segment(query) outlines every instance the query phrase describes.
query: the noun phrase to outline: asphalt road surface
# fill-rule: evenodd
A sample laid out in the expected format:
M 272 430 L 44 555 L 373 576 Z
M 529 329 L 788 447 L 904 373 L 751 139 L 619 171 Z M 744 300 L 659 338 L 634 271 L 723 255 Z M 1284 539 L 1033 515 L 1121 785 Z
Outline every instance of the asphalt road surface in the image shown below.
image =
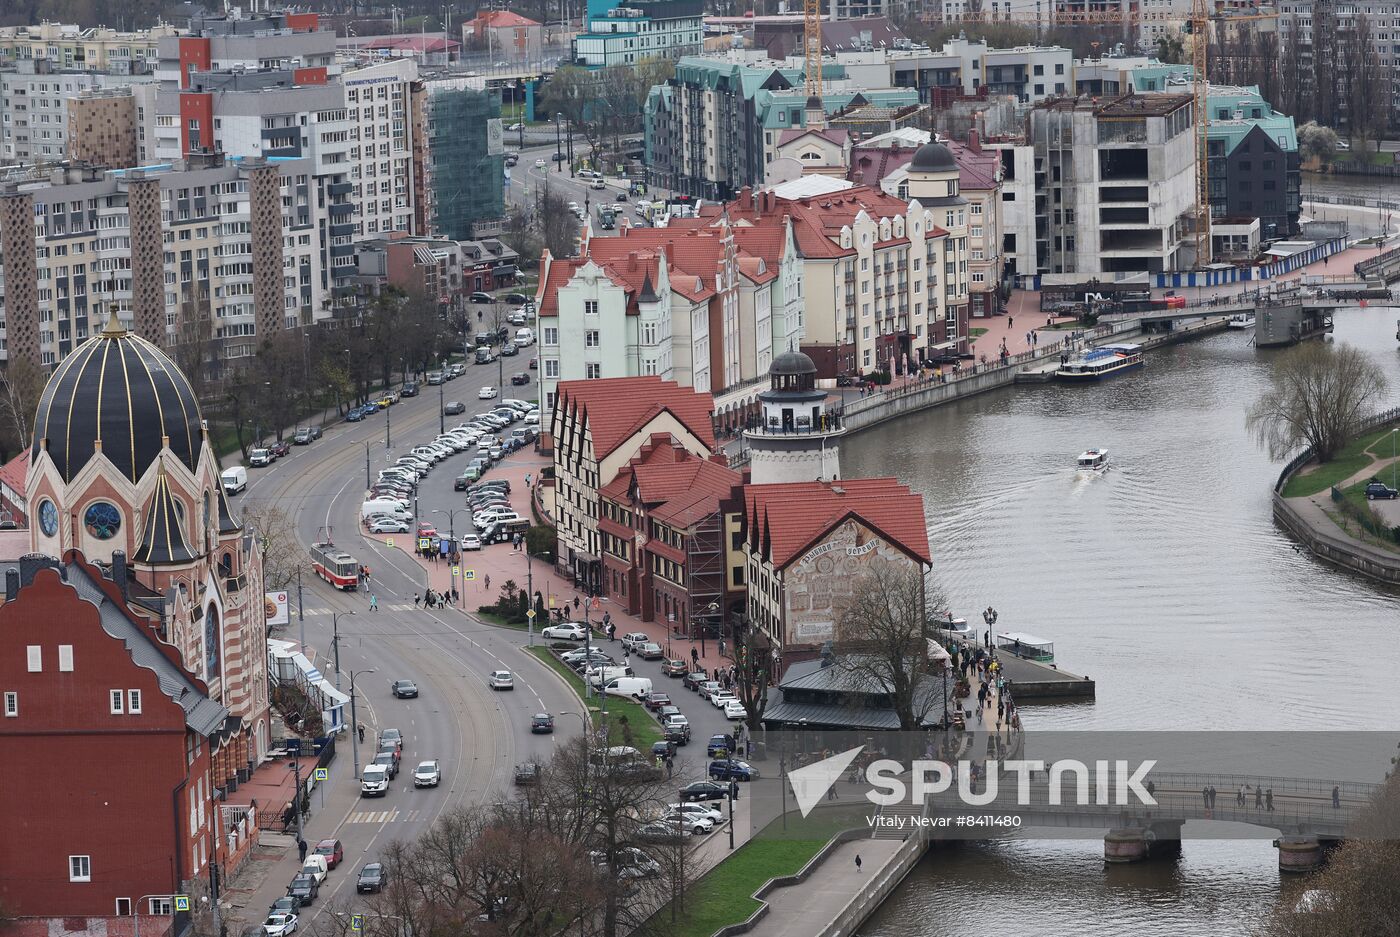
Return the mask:
M 317 902 L 305 911 L 303 928 L 330 909 L 355 903 L 353 880 L 362 864 L 376 859 L 387 842 L 415 838 L 453 805 L 494 802 L 511 797 L 513 765 L 525 760 L 547 760 L 554 746 L 578 735 L 580 720 L 558 717 L 555 735 L 532 735 L 528 729 L 534 712 L 578 712 L 582 707 L 571 689 L 553 672 L 521 648 L 528 638 L 523 632 L 486 625 L 459 611 L 416 609 L 412 598 L 423 590 L 425 574 L 414 558 L 364 533 L 359 521 L 368 453 L 370 473 L 439 433 L 439 394 L 425 385 L 421 393 L 359 423 L 330 426 L 321 441 L 298 447 L 268 468 L 251 469 L 247 493 L 232 499 L 236 510 L 276 504 L 290 515 L 303 546 L 328 537 L 372 570 L 371 590 L 340 592 L 306 570 L 301 580 L 305 623 L 299 624 L 293 583 L 292 621 L 279 638 L 300 641 L 301 628 L 321 670 L 347 694 L 355 670 L 357 718 L 367 728 L 358 763 L 371 762 L 378 730 L 393 726 L 404 733 L 402 767 L 385 798 L 360 799 L 349 737 L 342 738 L 326 789 L 313 794 L 313 812 L 304 833 L 308 843 L 335 836 L 345 844 L 345 862 L 328 876 Z M 676 699 L 691 720 L 694 742 L 680 753 L 677 776 L 700 777 L 706 768 L 704 746 L 711 734 L 733 729 L 717 710 L 660 673 L 660 663 L 634 660 L 633 668 Z M 444 461 L 419 484 L 419 517 L 432 517 L 431 510 L 464 507 L 463 495 L 452 491 L 452 480 L 472 457 L 464 451 Z M 297 871 L 297 853 L 290 849 L 252 893 L 237 895 L 235 914 L 255 924 Z M 496 366 L 469 366 L 465 375 L 448 384 L 443 396 L 468 403 L 468 413 L 447 418 L 449 427 L 497 404 L 475 399 L 478 386 L 496 381 Z M 438 788 L 413 789 L 412 771 L 421 760 L 439 760 L 443 778 Z M 389 685 L 398 678 L 415 680 L 421 693 L 418 699 L 395 700 Z M 515 674 L 515 691 L 491 691 L 486 676 L 500 668 Z M 533 399 L 537 392 L 534 385 L 502 388 L 502 396 Z M 339 681 L 331 648 L 333 629 L 339 633 Z M 369 610 L 368 591 L 377 595 L 379 611 Z M 390 421 L 391 449 L 385 446 L 385 420 Z M 510 550 L 504 543 L 486 549 Z

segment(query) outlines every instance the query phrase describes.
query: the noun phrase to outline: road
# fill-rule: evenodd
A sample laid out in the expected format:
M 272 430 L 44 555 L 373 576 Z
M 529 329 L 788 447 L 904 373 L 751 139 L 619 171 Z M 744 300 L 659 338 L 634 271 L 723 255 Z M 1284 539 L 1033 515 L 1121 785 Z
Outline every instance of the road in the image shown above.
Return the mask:
M 518 144 L 517 134 L 507 134 L 507 146 L 520 155 L 516 167 L 510 167 L 511 178 L 506 188 L 506 197 L 513 204 L 532 207 L 544 188 L 558 192 L 568 201 L 574 201 L 591 213 L 599 203 L 615 204 L 632 223 L 638 223 L 633 210 L 637 199 L 629 196 L 619 201 L 618 195 L 627 196 L 627 188 L 619 183 L 617 177 L 607 177 L 604 190 L 590 189 L 588 179 L 570 175 L 567 165 L 555 162 L 553 157 L 558 151 L 552 136 L 546 141 L 537 136 L 527 136 L 523 147 Z M 601 229 L 594 220 L 592 234 L 595 238 L 621 235 L 620 226 L 610 230 Z M 579 135 L 574 136 L 575 158 L 587 152 L 587 145 Z M 652 188 L 646 198 L 664 198 L 665 191 Z M 544 160 L 545 168 L 536 165 L 537 160 Z
M 359 799 L 349 738 L 343 739 L 325 791 L 313 795 L 313 811 L 303 834 L 309 843 L 336 836 L 345 847 L 345 863 L 331 874 L 302 926 L 311 924 L 332 905 L 354 904 L 354 875 L 391 840 L 413 840 L 453 805 L 495 802 L 510 796 L 514 764 L 549 757 L 554 746 L 578 735 L 579 720 L 559 718 L 555 735 L 533 736 L 528 729 L 534 712 L 580 712 L 578 697 L 556 674 L 522 649 L 526 634 L 485 624 L 459 611 L 416 609 L 412 598 L 423 590 L 427 576 L 415 557 L 361 532 L 359 517 L 368 457 L 371 472 L 438 434 L 439 395 L 427 386 L 423 392 L 359 423 L 330 426 L 322 439 L 262 469 L 251 469 L 248 492 L 234 499 L 235 510 L 276 504 L 291 515 L 303 546 L 328 536 L 372 570 L 371 588 L 348 594 L 309 575 L 303 577 L 305 640 L 323 671 L 347 693 L 355 670 L 357 716 L 368 729 L 358 762 L 372 761 L 374 740 L 380 728 L 398 727 L 404 735 L 402 768 L 386 798 Z M 259 862 L 262 883 L 230 895 L 236 917 L 255 924 L 297 871 L 297 853 L 290 849 L 278 862 Z M 419 517 L 464 504 L 461 494 L 452 492 L 452 481 L 471 456 L 464 451 L 443 462 L 419 485 Z M 684 701 L 696 739 L 680 761 L 678 775 L 698 776 L 704 769 L 704 744 L 711 734 L 731 727 L 712 706 L 697 698 Z M 451 426 L 494 404 L 474 398 L 479 384 L 496 381 L 496 365 L 474 366 L 444 390 L 444 397 L 468 402 L 468 413 L 448 418 Z M 438 789 L 413 789 L 412 768 L 425 759 L 438 759 L 444 775 Z M 516 690 L 494 693 L 485 682 L 490 671 L 505 668 L 516 674 Z M 421 688 L 418 700 L 396 700 L 388 689 L 395 679 L 413 679 Z M 684 690 L 661 676 L 658 663 L 637 661 L 633 667 L 662 689 Z M 504 396 L 533 399 L 534 384 L 504 388 Z M 282 638 L 301 640 L 296 611 Z M 339 681 L 331 649 L 333 629 L 339 633 Z M 385 449 L 385 420 L 391 420 L 391 448 Z M 367 603 L 370 589 L 379 600 L 377 613 Z M 487 549 L 510 551 L 503 543 Z

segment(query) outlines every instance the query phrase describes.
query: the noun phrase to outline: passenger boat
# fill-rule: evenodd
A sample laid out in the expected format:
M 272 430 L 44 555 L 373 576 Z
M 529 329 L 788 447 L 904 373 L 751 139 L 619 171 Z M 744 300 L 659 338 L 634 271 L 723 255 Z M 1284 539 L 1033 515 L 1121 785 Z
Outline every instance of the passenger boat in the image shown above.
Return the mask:
M 1101 474 L 1108 469 L 1109 465 L 1108 459 L 1109 451 L 1103 448 L 1094 448 L 1081 453 L 1077 461 L 1077 468 L 1080 473 Z
M 1231 329 L 1249 329 L 1254 327 L 1256 323 L 1256 317 L 1251 311 L 1247 313 L 1238 313 L 1232 316 L 1227 323 L 1227 327 Z
M 1054 373 L 1059 380 L 1078 382 L 1101 380 L 1122 372 L 1141 367 L 1145 364 L 1140 345 L 1133 344 L 1115 344 L 1101 346 L 1072 357 Z

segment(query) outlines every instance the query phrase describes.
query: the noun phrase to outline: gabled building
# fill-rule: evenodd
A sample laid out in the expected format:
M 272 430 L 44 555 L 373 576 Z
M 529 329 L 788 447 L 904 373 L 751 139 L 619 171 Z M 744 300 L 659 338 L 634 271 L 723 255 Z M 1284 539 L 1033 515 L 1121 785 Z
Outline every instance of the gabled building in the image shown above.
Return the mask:
M 748 621 L 766 640 L 773 653 L 787 659 L 814 655 L 823 643 L 835 639 L 838 622 L 863 572 L 877 559 L 906 567 L 922 575 L 932 565 L 922 498 L 892 477 L 746 485 L 741 539 L 747 559 Z
M 1208 118 L 1207 139 L 1211 215 L 1216 219 L 1259 220 L 1260 236 L 1266 240 L 1290 237 L 1297 232 L 1301 197 L 1301 168 L 1294 118 L 1277 112 L 1260 94 L 1257 87 L 1212 86 L 1207 95 Z
M 560 540 L 556 562 L 562 574 L 569 575 L 591 595 L 604 589 L 602 538 L 600 528 L 600 493 L 649 444 L 655 444 L 659 435 L 699 459 L 709 459 L 716 447 L 712 418 L 712 396 L 654 376 L 625 378 L 568 381 L 559 385 L 550 420 L 555 480 L 552 511 Z
M 724 509 L 742 483 L 744 476 L 723 464 L 723 457 L 706 459 L 675 443 L 668 434 L 658 434 L 599 491 L 601 548 L 603 564 L 603 591 L 630 614 L 665 624 L 671 632 L 687 637 L 717 637 L 736 596 L 742 596 L 744 567 L 727 565 L 726 534 L 730 520 Z

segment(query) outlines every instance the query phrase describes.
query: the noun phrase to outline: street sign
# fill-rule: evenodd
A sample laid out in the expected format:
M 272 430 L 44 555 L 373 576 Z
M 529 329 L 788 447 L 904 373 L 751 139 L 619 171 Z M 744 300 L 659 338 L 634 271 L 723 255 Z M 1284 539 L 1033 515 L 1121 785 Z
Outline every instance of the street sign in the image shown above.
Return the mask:
M 177 912 L 190 912 L 190 899 L 188 895 L 173 895 L 174 909 Z
M 550 608 L 554 608 L 556 606 L 556 602 L 555 598 L 552 594 L 548 600 L 548 604 Z
M 363 931 L 364 916 L 361 914 L 353 914 L 351 917 L 351 927 L 352 931 L 359 932 Z
M 451 567 L 451 576 L 455 577 L 460 575 L 460 567 L 456 565 Z
M 420 537 L 418 540 L 418 548 L 425 551 L 431 549 L 432 543 L 431 539 L 426 537 Z
M 322 767 L 317 767 L 314 772 L 314 779 L 319 782 L 328 780 L 329 776 L 328 768 Z
M 529 609 L 526 614 L 528 619 L 532 620 L 537 617 L 534 609 Z
M 386 537 L 386 546 L 392 549 L 396 546 L 393 537 Z
M 471 569 L 465 569 L 462 574 L 463 581 L 473 581 L 476 577 L 475 571 Z

